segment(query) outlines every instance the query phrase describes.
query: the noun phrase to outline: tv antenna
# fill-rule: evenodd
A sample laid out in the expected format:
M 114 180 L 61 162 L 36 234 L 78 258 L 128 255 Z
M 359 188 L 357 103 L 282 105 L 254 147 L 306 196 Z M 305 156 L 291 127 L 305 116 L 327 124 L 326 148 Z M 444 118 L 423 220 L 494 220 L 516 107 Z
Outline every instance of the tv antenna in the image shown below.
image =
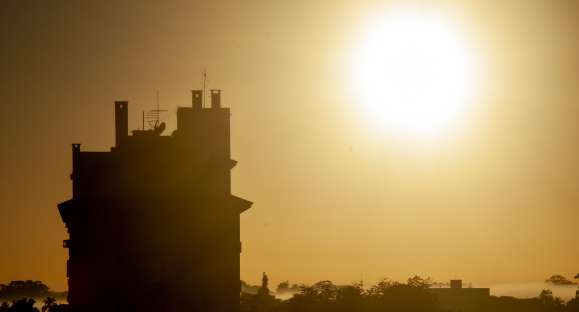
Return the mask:
M 159 90 L 157 90 L 156 93 L 156 109 L 151 110 L 147 111 L 148 112 L 143 111 L 142 122 L 142 127 L 144 131 L 145 129 L 145 122 L 147 122 L 150 128 L 154 130 L 157 130 L 161 125 L 160 118 L 160 114 L 168 111 L 164 109 L 160 109 Z
M 205 101 L 205 93 L 206 87 L 207 73 L 206 68 L 203 69 L 202 78 L 202 107 L 204 107 Z

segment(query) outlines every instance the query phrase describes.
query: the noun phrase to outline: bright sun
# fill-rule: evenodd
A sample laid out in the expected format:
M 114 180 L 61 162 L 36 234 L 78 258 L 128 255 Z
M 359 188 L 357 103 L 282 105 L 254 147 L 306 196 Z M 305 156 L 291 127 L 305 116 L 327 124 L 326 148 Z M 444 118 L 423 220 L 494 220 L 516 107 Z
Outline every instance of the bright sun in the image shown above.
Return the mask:
M 474 63 L 473 56 L 458 28 L 437 15 L 407 11 L 400 11 L 385 15 L 371 25 L 363 37 L 355 57 L 354 76 L 357 94 L 366 108 L 371 118 L 390 133 L 420 137 L 438 136 L 446 132 L 456 124 L 468 108 L 473 93 L 474 77 Z

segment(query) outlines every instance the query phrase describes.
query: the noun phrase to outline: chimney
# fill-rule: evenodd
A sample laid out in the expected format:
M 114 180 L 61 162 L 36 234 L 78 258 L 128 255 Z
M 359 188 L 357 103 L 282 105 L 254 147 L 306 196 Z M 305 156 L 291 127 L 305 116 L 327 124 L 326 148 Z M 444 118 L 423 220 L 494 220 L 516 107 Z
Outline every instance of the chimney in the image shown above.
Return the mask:
M 128 135 L 128 101 L 115 101 L 115 146 L 118 147 L 123 144 L 126 139 Z
M 461 289 L 462 287 L 462 280 L 451 280 L 450 283 L 450 288 L 455 289 Z
M 192 90 L 192 107 L 195 109 L 201 109 L 203 104 L 203 94 L 202 90 Z
M 216 109 L 221 108 L 220 101 L 220 94 L 221 90 L 217 89 L 212 89 L 211 92 L 211 108 Z

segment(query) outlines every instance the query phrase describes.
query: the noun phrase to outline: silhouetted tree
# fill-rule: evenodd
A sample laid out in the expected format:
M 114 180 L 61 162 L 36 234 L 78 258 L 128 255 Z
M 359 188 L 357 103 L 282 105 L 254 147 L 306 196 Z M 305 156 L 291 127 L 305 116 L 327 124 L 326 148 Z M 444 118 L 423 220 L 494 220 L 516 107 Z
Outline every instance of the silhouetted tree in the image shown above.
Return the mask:
M 241 301 L 241 312 L 579 312 L 579 299 L 572 299 L 565 305 L 561 299 L 554 296 L 550 290 L 543 290 L 538 297 L 530 299 L 521 299 L 510 297 L 495 297 L 491 296 L 486 304 L 471 310 L 459 311 L 443 311 L 440 307 L 437 297 L 429 290 L 430 280 L 415 276 L 408 279 L 406 283 L 401 283 L 387 279 L 383 279 L 376 284 L 365 290 L 361 282 L 346 286 L 338 286 L 329 281 L 321 281 L 312 285 L 301 285 L 299 291 L 291 298 L 285 301 L 274 299 L 273 304 L 264 305 L 258 295 L 242 294 Z
M 49 293 L 49 288 L 44 284 L 40 281 L 35 281 L 29 280 L 23 281 L 20 280 L 16 281 L 11 281 L 8 285 L 0 284 L 0 300 L 11 300 L 25 298 L 41 298 L 46 297 Z
M 575 297 L 568 302 L 567 303 L 565 307 L 564 311 L 569 312 L 579 312 L 579 297 Z
M 34 308 L 35 301 L 34 299 L 30 299 L 24 298 L 25 299 L 14 300 L 11 305 L 9 305 L 4 302 L 0 307 L 0 312 L 39 312 L 39 311 L 35 306 Z
M 420 276 L 415 275 L 415 276 L 408 279 L 407 284 L 408 286 L 425 289 L 429 288 L 431 286 L 432 282 L 430 278 L 425 279 L 420 277 Z
M 64 304 L 58 304 L 56 300 L 52 297 L 48 297 L 43 300 L 43 305 L 41 309 L 42 312 L 61 312 L 66 311 L 66 310 L 68 306 Z
M 240 312 L 253 312 L 257 311 L 257 304 L 258 306 L 257 299 L 257 295 L 244 292 L 242 292 L 240 298 Z
M 57 306 L 56 300 L 55 299 L 51 297 L 48 297 L 43 300 L 43 305 L 41 309 L 42 312 L 52 312 L 54 311 L 54 307 Z
M 321 281 L 311 286 L 303 285 L 300 286 L 300 291 L 291 298 L 288 303 L 289 307 L 289 311 L 296 312 L 317 312 L 330 311 L 330 307 L 337 296 L 337 287 L 330 281 Z
M 258 294 L 267 296 L 270 293 L 268 285 L 269 285 L 269 278 L 265 272 L 263 272 L 262 277 L 262 283 L 260 288 L 258 292 Z
M 370 303 L 373 311 L 398 311 L 402 312 L 435 311 L 440 311 L 440 307 L 437 298 L 432 293 L 428 292 L 427 287 L 424 283 L 425 280 L 415 277 L 410 279 L 413 283 L 412 285 L 399 283 L 388 280 L 383 280 L 370 289 Z
M 264 271 L 262 278 L 262 284 L 256 294 L 243 292 L 242 291 L 240 299 L 240 312 L 263 312 L 280 311 L 283 307 L 282 302 L 270 294 L 268 287 L 269 278 L 267 276 Z
M 409 278 L 410 284 L 403 284 L 386 279 L 382 280 L 365 292 L 360 282 L 349 286 L 337 286 L 329 281 L 322 281 L 310 286 L 302 285 L 300 291 L 288 300 L 288 311 L 293 312 L 324 312 L 329 311 L 333 312 L 360 311 L 376 312 L 380 311 L 423 312 L 440 311 L 436 298 L 427 290 L 428 280 L 417 277 Z
M 241 285 L 241 292 L 244 293 L 253 294 L 257 294 L 259 290 L 262 287 L 255 285 L 251 285 L 248 283 L 242 280 L 240 281 Z
M 290 287 L 290 285 L 289 281 L 286 280 L 279 283 L 276 289 L 276 292 L 283 292 L 287 291 Z
M 548 289 L 544 290 L 542 290 L 538 298 L 540 300 L 542 304 L 549 307 L 553 307 L 557 308 L 562 307 L 563 303 L 563 302 L 560 298 L 556 297 L 554 297 L 552 291 Z
M 280 282 L 277 287 L 276 289 L 276 293 L 280 294 L 287 293 L 294 293 L 299 291 L 299 286 L 296 284 L 294 284 L 290 286 L 290 282 L 286 280 L 287 281 Z
M 363 310 L 365 299 L 365 293 L 363 288 L 363 284 L 361 283 L 354 283 L 353 285 L 340 287 L 337 289 L 336 298 L 336 311 L 343 312 L 355 311 L 359 311 Z
M 553 275 L 548 279 L 544 282 L 549 283 L 555 285 L 574 285 L 575 283 L 569 280 L 563 276 L 561 275 Z

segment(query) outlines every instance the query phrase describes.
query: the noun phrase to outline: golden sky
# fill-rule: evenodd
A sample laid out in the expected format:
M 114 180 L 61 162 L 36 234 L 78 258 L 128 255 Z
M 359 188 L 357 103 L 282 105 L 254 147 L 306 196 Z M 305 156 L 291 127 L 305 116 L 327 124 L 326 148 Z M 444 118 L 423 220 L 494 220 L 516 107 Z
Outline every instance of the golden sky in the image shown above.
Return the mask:
M 452 135 L 425 144 L 384 136 L 368 125 L 363 105 L 352 92 L 351 58 L 370 18 L 406 5 L 410 1 L 308 1 L 162 1 L 125 1 L 118 3 L 55 1 L 5 1 L 0 4 L 0 112 L 2 119 L 0 166 L 0 283 L 16 279 L 41 279 L 54 289 L 65 289 L 66 232 L 55 205 L 71 197 L 71 142 L 83 143 L 83 149 L 106 150 L 113 145 L 113 100 L 130 100 L 130 128 L 138 127 L 141 110 L 153 108 L 157 89 L 170 131 L 175 127 L 175 108 L 190 105 L 190 89 L 200 88 L 201 71 L 208 69 L 208 88 L 222 88 L 222 103 L 232 108 L 232 156 L 240 162 L 233 172 L 233 193 L 253 201 L 253 208 L 242 215 L 242 279 L 257 283 L 264 270 L 274 281 L 311 282 L 327 278 L 342 284 L 362 279 L 371 283 L 384 276 L 402 280 L 415 273 L 442 281 L 459 277 L 478 285 L 538 281 L 556 273 L 572 276 L 578 271 L 579 169 L 579 4 L 567 0 L 453 1 L 413 1 L 414 7 L 437 12 L 459 25 L 479 59 L 478 95 Z

